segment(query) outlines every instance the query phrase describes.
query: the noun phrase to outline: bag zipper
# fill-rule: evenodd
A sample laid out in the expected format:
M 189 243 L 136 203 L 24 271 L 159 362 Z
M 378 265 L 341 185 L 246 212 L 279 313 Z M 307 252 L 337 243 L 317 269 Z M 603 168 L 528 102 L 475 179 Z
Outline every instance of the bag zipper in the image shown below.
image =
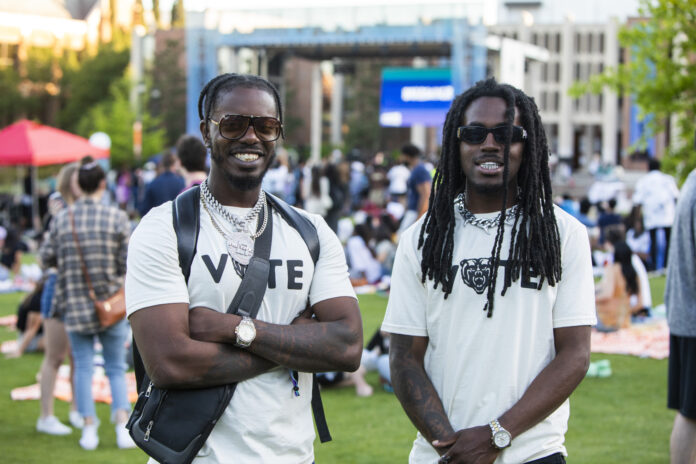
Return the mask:
M 151 431 L 154 425 L 154 422 L 157 417 L 161 407 L 165 400 L 168 394 L 168 390 L 164 390 L 162 395 L 154 412 L 152 418 L 149 422 L 146 428 L 144 436 L 144 441 L 149 441 Z M 151 381 L 149 386 L 146 392 L 146 397 L 150 396 L 152 385 L 153 385 Z

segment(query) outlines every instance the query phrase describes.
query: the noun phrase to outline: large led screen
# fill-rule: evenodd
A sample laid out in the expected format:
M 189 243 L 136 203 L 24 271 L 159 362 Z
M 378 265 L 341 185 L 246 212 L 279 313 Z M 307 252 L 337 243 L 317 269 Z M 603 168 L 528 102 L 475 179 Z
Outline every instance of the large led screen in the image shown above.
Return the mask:
M 449 68 L 383 68 L 382 73 L 380 108 L 380 125 L 390 127 L 409 127 L 415 124 L 421 124 L 427 126 L 439 126 L 443 124 L 448 110 L 454 98 L 454 90 L 451 79 L 451 72 Z

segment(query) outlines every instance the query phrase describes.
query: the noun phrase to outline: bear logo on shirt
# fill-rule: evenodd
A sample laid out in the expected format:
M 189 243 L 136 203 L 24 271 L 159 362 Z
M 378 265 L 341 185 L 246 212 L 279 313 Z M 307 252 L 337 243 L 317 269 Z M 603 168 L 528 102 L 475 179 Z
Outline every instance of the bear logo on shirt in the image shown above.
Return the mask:
M 460 262 L 461 275 L 464 283 L 471 288 L 478 294 L 482 294 L 487 287 L 490 279 L 491 269 L 490 258 L 479 258 L 475 259 L 465 259 Z

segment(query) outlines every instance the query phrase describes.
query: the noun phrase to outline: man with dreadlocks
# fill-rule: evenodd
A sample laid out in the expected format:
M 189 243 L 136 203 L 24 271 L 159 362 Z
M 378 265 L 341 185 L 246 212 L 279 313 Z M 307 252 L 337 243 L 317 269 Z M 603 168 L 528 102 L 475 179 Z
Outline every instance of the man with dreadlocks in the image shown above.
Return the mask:
M 299 231 L 290 225 L 261 190 L 262 178 L 274 160 L 276 142 L 282 135 L 282 109 L 277 91 L 271 83 L 257 76 L 225 74 L 212 79 L 202 90 L 199 100 L 200 131 L 213 159 L 208 178 L 200 185 L 200 232 L 187 283 L 179 265 L 176 238 L 172 223 L 172 202 L 153 208 L 139 224 L 131 239 L 127 264 L 126 293 L 127 307 L 135 339 L 152 382 L 160 388 L 190 389 L 238 382 L 233 397 L 194 462 L 199 463 L 312 463 L 314 432 L 310 403 L 312 396 L 312 375 L 307 373 L 322 371 L 355 371 L 359 366 L 362 349 L 362 326 L 357 300 L 349 280 L 344 254 L 339 240 L 320 216 L 297 211 L 315 226 L 319 242 L 319 255 L 315 264 Z M 269 283 L 255 319 L 225 312 L 234 298 L 251 256 L 243 251 L 253 247 L 268 225 L 271 235 Z
M 402 235 L 396 256 L 387 311 L 382 329 L 391 333 L 390 360 L 393 387 L 399 401 L 419 432 L 410 455 L 410 463 L 563 463 L 566 452 L 563 444 L 569 413 L 568 397 L 584 376 L 589 364 L 590 326 L 596 323 L 590 248 L 585 227 L 552 203 L 546 138 L 535 102 L 521 91 L 490 79 L 480 82 L 456 98 L 445 120 L 442 151 L 427 214 Z

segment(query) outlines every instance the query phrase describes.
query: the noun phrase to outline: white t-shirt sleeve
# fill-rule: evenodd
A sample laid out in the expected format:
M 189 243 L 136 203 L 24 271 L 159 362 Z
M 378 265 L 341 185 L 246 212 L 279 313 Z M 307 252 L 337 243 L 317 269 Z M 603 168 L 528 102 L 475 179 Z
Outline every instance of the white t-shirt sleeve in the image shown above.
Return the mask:
M 324 219 L 317 215 L 313 215 L 312 221 L 317 229 L 320 245 L 320 255 L 316 264 L 310 289 L 309 299 L 311 305 L 327 299 L 346 296 L 358 299 L 357 298 L 349 279 L 348 269 L 343 248 L 336 234 L 329 228 Z
M 387 332 L 413 336 L 427 336 L 426 312 L 427 304 L 427 292 L 425 286 L 421 281 L 420 264 L 415 251 L 413 240 L 413 230 L 420 231 L 419 227 L 413 227 L 402 235 L 395 256 L 391 279 L 391 288 L 384 321 L 381 329 Z
M 177 303 L 189 303 L 188 289 L 178 261 L 178 254 L 175 235 L 172 224 L 171 201 L 151 210 L 140 222 L 131 236 L 128 251 L 125 287 L 127 312 L 128 316 L 137 310 L 155 305 Z
M 585 227 L 573 227 L 562 246 L 562 280 L 557 284 L 559 288 L 553 310 L 553 324 L 554 328 L 596 324 L 596 315 L 594 295 L 594 282 L 589 241 Z

